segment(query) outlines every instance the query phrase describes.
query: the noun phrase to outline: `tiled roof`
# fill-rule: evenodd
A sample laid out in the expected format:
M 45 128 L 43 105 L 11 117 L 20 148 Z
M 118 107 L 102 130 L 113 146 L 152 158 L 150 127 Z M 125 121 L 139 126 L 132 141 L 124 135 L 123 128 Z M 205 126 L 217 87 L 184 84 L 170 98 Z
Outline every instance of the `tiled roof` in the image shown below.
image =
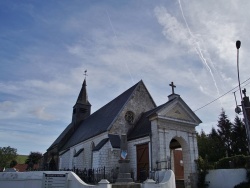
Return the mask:
M 28 166 L 28 164 L 16 164 L 18 165 L 14 166 L 15 169 L 20 172 L 25 172 Z M 38 169 L 39 167 L 39 165 L 38 164 L 34 164 L 33 169 Z
M 116 118 L 134 91 L 137 86 L 141 81 L 136 84 L 127 90 L 110 102 L 92 114 L 81 123 L 78 128 L 74 133 L 69 139 L 65 145 L 63 146 L 61 150 L 64 150 L 79 143 L 92 137 L 107 131 L 110 126 Z

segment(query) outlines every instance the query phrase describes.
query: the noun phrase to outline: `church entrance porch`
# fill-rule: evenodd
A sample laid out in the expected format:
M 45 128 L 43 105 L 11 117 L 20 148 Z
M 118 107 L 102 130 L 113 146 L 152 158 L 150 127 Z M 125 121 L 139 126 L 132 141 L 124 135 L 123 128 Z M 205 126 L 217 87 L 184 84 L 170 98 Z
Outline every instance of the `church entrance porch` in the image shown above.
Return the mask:
M 143 144 L 139 145 L 136 146 L 137 160 L 137 180 L 141 182 L 145 181 L 148 177 L 149 173 L 149 151 L 148 142 L 147 144 Z
M 181 145 L 176 139 L 172 139 L 169 145 L 171 156 L 171 162 L 172 170 L 174 171 L 176 183 L 176 188 L 184 188 L 184 169 L 183 158 L 183 154 Z
M 182 148 L 180 144 L 176 139 L 172 139 L 170 143 L 170 150 L 172 161 L 172 170 L 174 171 L 176 180 L 183 180 L 184 178 L 184 174 L 183 157 Z

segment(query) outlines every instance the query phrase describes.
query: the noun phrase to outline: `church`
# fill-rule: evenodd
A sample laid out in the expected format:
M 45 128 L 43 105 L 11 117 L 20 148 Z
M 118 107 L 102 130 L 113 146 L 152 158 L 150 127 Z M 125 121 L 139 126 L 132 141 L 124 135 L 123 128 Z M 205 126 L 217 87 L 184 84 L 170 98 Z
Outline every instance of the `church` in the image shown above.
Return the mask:
M 52 144 L 47 150 L 48 160 L 52 158 L 55 162 L 55 168 L 59 170 L 68 169 L 91 169 L 105 166 L 106 171 L 119 167 L 118 161 L 121 157 L 120 147 L 121 135 L 126 135 L 127 139 L 128 151 L 125 152 L 130 162 L 130 168 L 135 180 L 139 181 L 142 176 L 142 171 L 148 177 L 151 171 L 168 169 L 172 169 L 177 179 L 181 179 L 187 184 L 194 184 L 196 172 L 196 164 L 195 162 L 198 158 L 198 152 L 195 128 L 202 122 L 183 100 L 174 90 L 176 86 L 171 82 L 172 92 L 168 97 L 168 101 L 159 106 L 156 105 L 148 90 L 142 80 L 137 83 L 125 91 L 95 112 L 91 114 L 91 105 L 87 93 L 87 86 L 85 78 L 73 109 L 71 122 Z

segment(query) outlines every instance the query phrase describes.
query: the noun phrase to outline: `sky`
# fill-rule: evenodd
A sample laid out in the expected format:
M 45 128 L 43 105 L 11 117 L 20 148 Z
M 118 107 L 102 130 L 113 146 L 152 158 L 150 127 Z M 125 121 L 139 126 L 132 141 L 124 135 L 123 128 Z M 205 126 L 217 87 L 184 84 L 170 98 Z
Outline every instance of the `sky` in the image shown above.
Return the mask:
M 0 143 L 0 148 L 9 146 L 17 149 L 17 153 L 28 155 L 31 151 L 44 153 L 47 149 L 71 121 L 73 108 L 85 77 L 83 72 L 87 69 L 87 88 L 89 100 L 92 105 L 92 113 L 141 80 L 142 79 L 157 105 L 166 103 L 171 92 L 169 84 L 173 81 L 176 86 L 175 90 L 203 122 L 195 128 L 199 133 L 202 129 L 208 134 L 212 127 L 216 127 L 219 116 L 223 107 L 229 119 L 233 122 L 236 115 L 234 111 L 236 105 L 233 92 L 235 91 L 237 102 L 240 103 L 237 74 L 237 50 L 235 46 L 235 41 L 240 40 L 242 45 L 239 51 L 239 59 L 240 81 L 249 94 L 250 88 L 249 72 L 250 68 L 250 39 L 249 35 L 250 27 L 250 1 L 246 0 L 239 1 L 231 0 L 198 0 L 156 0 L 152 1 L 146 0 L 70 0 L 38 1 L 28 0 L 0 0 Z M 228 92 L 223 97 L 204 107 L 203 106 L 218 98 Z

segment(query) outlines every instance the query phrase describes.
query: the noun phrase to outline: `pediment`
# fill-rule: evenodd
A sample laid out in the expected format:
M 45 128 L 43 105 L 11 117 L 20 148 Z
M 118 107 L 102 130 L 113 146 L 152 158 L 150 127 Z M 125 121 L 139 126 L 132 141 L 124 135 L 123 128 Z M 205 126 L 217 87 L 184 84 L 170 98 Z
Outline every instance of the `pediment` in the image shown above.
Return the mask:
M 184 102 L 177 100 L 171 104 L 167 104 L 164 106 L 157 112 L 158 116 L 158 117 L 163 118 L 169 119 L 175 121 L 175 120 L 194 124 L 198 124 L 197 125 L 202 122 L 200 120 L 193 112 Z
M 193 118 L 188 114 L 187 113 L 178 103 L 176 106 L 175 106 L 164 114 L 162 114 L 163 116 L 176 119 L 189 121 L 193 121 Z

